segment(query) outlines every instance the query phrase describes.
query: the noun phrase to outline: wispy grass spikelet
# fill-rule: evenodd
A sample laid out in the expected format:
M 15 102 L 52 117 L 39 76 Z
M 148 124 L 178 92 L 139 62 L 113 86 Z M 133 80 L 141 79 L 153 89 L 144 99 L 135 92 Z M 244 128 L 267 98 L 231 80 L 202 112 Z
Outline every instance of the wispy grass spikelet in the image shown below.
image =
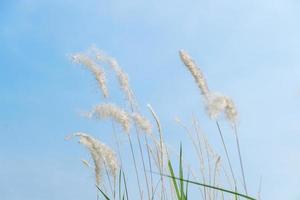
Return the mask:
M 238 113 L 233 101 L 231 98 L 220 94 L 214 93 L 209 93 L 206 103 L 206 107 L 208 114 L 211 118 L 216 120 L 220 115 L 224 113 L 227 120 L 232 123 L 235 123 L 237 118 Z
M 211 92 L 210 91 L 207 84 L 203 74 L 193 59 L 192 59 L 188 53 L 183 50 L 180 50 L 179 53 L 181 60 L 191 73 L 195 80 L 201 92 L 205 99 L 206 107 L 208 114 L 212 119 L 216 119 L 223 113 L 224 113 L 226 118 L 229 122 L 233 123 L 236 121 L 237 115 L 238 114 L 234 104 L 233 100 L 226 96 L 219 94 Z
M 96 55 L 96 59 L 98 60 L 106 63 L 112 68 L 116 75 L 117 76 L 120 87 L 123 91 L 126 97 L 126 98 L 131 105 L 135 105 L 133 92 L 130 86 L 129 82 L 129 78 L 127 74 L 123 70 L 120 66 L 116 59 L 106 54 L 101 50 L 100 50 L 95 47 L 93 47 L 92 50 Z
M 139 129 L 148 134 L 151 134 L 152 132 L 152 128 L 151 124 L 148 119 L 145 118 L 145 117 L 138 113 L 132 113 L 131 116 L 132 119 L 135 123 Z
M 226 100 L 226 106 L 225 111 L 226 117 L 230 122 L 235 123 L 237 119 L 238 113 L 238 112 L 232 99 L 228 97 Z
M 106 145 L 100 141 L 87 134 L 79 132 L 72 135 L 79 137 L 79 143 L 80 143 L 87 148 L 91 155 L 95 166 L 94 171 L 95 169 L 95 174 L 96 184 L 98 185 L 101 183 L 102 171 L 104 167 L 107 167 L 110 173 L 113 177 L 116 177 L 119 166 L 118 161 L 116 155 L 112 149 L 111 149 Z
M 84 133 L 75 133 L 74 136 L 78 136 L 80 139 L 79 138 L 79 143 L 86 147 L 89 152 L 90 153 L 94 163 L 94 168 L 96 184 L 99 185 L 101 181 L 102 175 L 103 164 L 100 154 L 101 156 L 102 149 L 98 147 L 101 146 L 92 138 L 86 134 Z
M 100 119 L 111 119 L 115 121 L 121 125 L 123 129 L 126 133 L 129 133 L 131 123 L 130 122 L 130 118 L 128 113 L 119 107 L 113 104 L 109 103 L 105 103 L 95 106 L 94 109 L 87 115 L 90 117 L 94 117 Z
M 108 97 L 108 90 L 106 84 L 106 79 L 104 71 L 100 68 L 100 66 L 89 57 L 87 55 L 80 53 L 76 54 L 73 54 L 71 57 L 73 61 L 74 62 L 80 64 L 81 64 L 89 70 L 94 76 L 97 81 L 99 86 L 102 91 L 104 97 Z
M 207 95 L 206 108 L 207 112 L 210 118 L 214 119 L 215 120 L 224 112 L 227 104 L 227 97 L 224 96 L 220 94 L 216 93 L 209 93 L 208 97 Z
M 202 72 L 195 62 L 190 56 L 188 53 L 183 50 L 180 50 L 179 53 L 181 59 L 184 64 L 188 69 L 194 78 L 201 92 L 201 94 L 205 96 L 205 97 L 208 95 L 209 91 L 206 81 Z

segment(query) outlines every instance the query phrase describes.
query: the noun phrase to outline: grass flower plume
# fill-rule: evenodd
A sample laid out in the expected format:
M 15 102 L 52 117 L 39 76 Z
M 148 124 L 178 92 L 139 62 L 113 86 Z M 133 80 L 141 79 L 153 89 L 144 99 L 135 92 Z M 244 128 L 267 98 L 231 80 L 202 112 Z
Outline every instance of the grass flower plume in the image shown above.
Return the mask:
M 132 113 L 131 116 L 132 119 L 140 130 L 148 134 L 151 134 L 152 130 L 152 128 L 151 123 L 147 120 L 149 119 L 147 119 L 140 114 L 138 113 Z
M 204 76 L 202 72 L 195 62 L 188 53 L 183 50 L 180 50 L 179 53 L 181 59 L 184 64 L 190 72 L 195 80 L 198 86 L 205 101 L 208 114 L 212 119 L 216 120 L 223 113 L 228 121 L 235 124 L 238 113 L 236 108 L 232 99 L 226 96 L 222 95 L 218 93 L 212 92 L 209 89 Z
M 103 171 L 106 166 L 110 173 L 113 177 L 116 177 L 119 166 L 117 158 L 113 150 L 100 141 L 85 133 L 79 132 L 74 134 L 73 135 L 73 136 L 79 137 L 79 143 L 86 147 L 90 154 L 92 158 L 94 163 L 94 167 L 96 183 L 98 185 L 100 185 Z M 89 166 L 88 162 L 87 161 L 83 162 Z
M 99 86 L 102 91 L 104 97 L 108 97 L 108 90 L 106 84 L 106 79 L 104 71 L 101 69 L 99 65 L 86 55 L 81 53 L 77 53 L 79 54 L 73 54 L 71 58 L 72 58 L 73 62 L 80 64 L 81 64 L 89 70 L 94 76 L 97 81 Z
M 115 105 L 110 103 L 105 103 L 95 106 L 94 109 L 87 115 L 90 117 L 94 117 L 98 119 L 111 119 L 115 121 L 121 125 L 123 129 L 126 133 L 129 133 L 130 129 L 130 124 L 131 126 L 129 114 L 127 112 Z
M 115 73 L 117 77 L 120 87 L 124 93 L 126 98 L 130 104 L 131 105 L 135 105 L 133 92 L 130 86 L 129 82 L 129 78 L 127 74 L 122 69 L 116 59 L 104 53 L 104 51 L 100 50 L 95 47 L 93 47 L 92 46 L 91 51 L 95 53 L 96 57 L 96 59 L 100 61 L 108 64 L 112 69 Z
M 209 90 L 204 76 L 202 72 L 193 60 L 189 55 L 188 53 L 183 50 L 180 50 L 179 53 L 181 59 L 184 64 L 188 69 L 194 78 L 203 96 L 205 97 L 209 94 Z

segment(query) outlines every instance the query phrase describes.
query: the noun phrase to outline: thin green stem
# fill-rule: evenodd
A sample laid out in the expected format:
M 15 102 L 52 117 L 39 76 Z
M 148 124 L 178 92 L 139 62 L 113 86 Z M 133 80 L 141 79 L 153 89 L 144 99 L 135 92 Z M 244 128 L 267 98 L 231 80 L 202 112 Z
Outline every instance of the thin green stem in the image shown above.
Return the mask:
M 141 156 L 142 162 L 144 173 L 146 183 L 148 198 L 150 200 L 150 191 L 149 186 L 148 177 L 146 173 L 146 169 L 145 164 L 144 157 L 143 153 L 142 148 L 140 137 L 140 133 L 137 127 L 136 123 L 134 123 L 136 133 L 139 147 L 140 154 Z M 131 112 L 134 112 L 135 111 L 134 106 L 132 102 L 130 102 Z M 136 110 L 138 110 L 137 107 Z
M 244 171 L 243 163 L 242 159 L 240 146 L 239 142 L 239 138 L 238 136 L 236 124 L 234 124 L 234 129 L 236 141 L 237 147 L 239 158 L 241 170 L 243 179 L 243 183 L 246 194 L 248 194 L 247 189 L 245 176 Z
M 229 156 L 227 148 L 225 142 L 220 126 L 217 120 L 216 122 L 216 126 L 217 124 L 219 134 L 221 138 L 222 142 L 225 152 L 226 156 L 230 169 L 234 183 L 235 187 L 237 187 L 236 181 L 233 170 L 231 162 Z
M 150 171 L 152 171 L 152 167 L 150 153 L 149 147 L 148 140 L 146 136 L 144 136 L 145 141 L 146 145 L 148 160 Z M 153 199 L 154 194 L 153 181 L 153 177 L 151 172 L 150 174 L 151 188 L 151 193 Z
M 148 198 L 150 200 L 150 192 L 148 180 L 148 177 L 146 173 L 146 169 L 144 159 L 142 148 L 140 138 L 139 133 L 136 127 L 136 133 L 138 141 L 139 149 L 141 156 L 142 162 L 144 173 L 146 183 Z
M 142 200 L 143 198 L 141 187 L 140 183 L 140 179 L 139 178 L 137 166 L 135 156 L 134 154 L 132 141 L 129 133 L 128 135 L 127 133 L 130 145 L 131 152 L 134 164 L 136 176 L 138 184 L 139 191 L 141 199 Z

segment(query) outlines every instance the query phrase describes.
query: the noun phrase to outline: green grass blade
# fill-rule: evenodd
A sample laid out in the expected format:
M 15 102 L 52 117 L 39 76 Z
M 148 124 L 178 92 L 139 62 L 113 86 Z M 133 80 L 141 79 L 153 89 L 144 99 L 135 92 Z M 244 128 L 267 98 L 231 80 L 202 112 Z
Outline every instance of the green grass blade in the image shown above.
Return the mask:
M 110 199 L 100 188 L 96 185 L 97 188 L 105 198 L 106 200 L 110 200 Z
M 119 196 L 119 200 L 121 200 L 121 190 L 122 192 L 121 185 L 122 177 L 121 168 L 119 171 L 119 186 L 118 190 Z
M 186 182 L 186 187 L 185 200 L 188 200 L 188 188 L 189 182 Z M 189 179 L 189 173 L 188 175 L 188 181 Z
M 184 182 L 205 187 L 217 190 L 227 193 L 231 194 L 236 195 L 239 197 L 242 197 L 246 199 L 253 200 L 257 200 L 254 198 L 241 193 L 236 192 L 222 188 L 218 187 L 205 184 L 196 182 L 195 181 L 191 181 L 189 180 L 183 179 Z M 172 180 L 176 179 L 174 180 L 179 180 L 181 179 L 177 177 L 164 174 L 160 174 L 166 177 L 171 178 Z M 158 172 L 157 174 L 159 174 Z
M 127 200 L 129 200 L 128 195 L 127 185 L 125 175 L 123 171 L 122 170 L 124 183 L 125 188 L 125 192 Z
M 182 144 L 180 144 L 180 157 L 179 166 L 179 170 L 180 186 L 180 199 L 185 199 L 184 188 L 183 173 L 182 158 Z
M 236 194 L 235 196 L 235 200 L 238 200 L 238 196 Z M 235 186 L 235 192 L 237 192 L 237 188 Z
M 180 195 L 179 189 L 177 185 L 177 182 L 175 177 L 173 168 L 171 163 L 169 159 L 168 164 L 168 165 L 171 176 L 167 176 L 172 179 L 172 182 L 175 189 L 178 200 L 180 200 L 181 196 Z

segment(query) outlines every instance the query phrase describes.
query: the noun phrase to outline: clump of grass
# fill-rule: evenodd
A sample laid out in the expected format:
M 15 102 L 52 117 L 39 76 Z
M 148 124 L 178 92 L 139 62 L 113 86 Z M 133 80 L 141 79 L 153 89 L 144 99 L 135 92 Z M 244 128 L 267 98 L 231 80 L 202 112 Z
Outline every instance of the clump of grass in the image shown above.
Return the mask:
M 184 129 L 191 140 L 197 156 L 200 174 L 196 174 L 184 160 L 182 144 L 178 156 L 164 140 L 162 125 L 158 115 L 150 105 L 146 105 L 153 117 L 155 127 L 139 110 L 133 90 L 130 86 L 128 76 L 120 66 L 116 59 L 110 56 L 95 47 L 91 47 L 88 54 L 79 53 L 72 56 L 73 61 L 82 65 L 92 72 L 106 100 L 98 104 L 86 115 L 90 118 L 95 118 L 102 120 L 111 121 L 115 141 L 118 154 L 102 142 L 87 134 L 79 132 L 70 137 L 79 137 L 79 142 L 88 149 L 94 164 L 92 166 L 89 161 L 81 160 L 87 167 L 94 170 L 98 199 L 100 194 L 106 200 L 117 199 L 121 200 L 137 199 L 134 192 L 127 185 L 137 184 L 139 199 L 146 199 L 150 200 L 157 199 L 166 200 L 171 199 L 186 200 L 190 198 L 190 187 L 197 187 L 200 193 L 199 199 L 207 200 L 228 199 L 256 199 L 248 195 L 236 122 L 238 114 L 235 104 L 231 98 L 216 92 L 212 92 L 209 88 L 203 73 L 188 53 L 182 49 L 178 52 L 183 63 L 191 74 L 200 90 L 209 117 L 215 121 L 223 146 L 228 166 L 223 165 L 221 154 L 216 152 L 200 128 L 198 121 L 194 116 L 192 123 L 192 127 L 188 127 L 178 119 L 176 120 Z M 219 124 L 220 116 L 224 116 L 233 128 L 238 152 L 245 194 L 239 191 L 240 186 L 236 177 L 223 133 Z M 128 104 L 122 107 L 114 105 L 114 98 L 109 97 L 105 79 L 105 66 L 115 74 L 120 86 L 120 90 L 125 96 Z M 126 159 L 126 164 L 120 150 L 122 145 L 130 148 L 132 163 Z M 128 143 L 122 144 L 118 138 L 119 131 L 127 134 Z M 175 157 L 178 162 L 178 176 L 174 167 L 170 159 Z M 132 169 L 137 177 L 126 176 Z M 119 130 L 115 129 L 115 122 L 123 128 Z M 227 174 L 229 169 L 231 176 Z M 131 137 L 136 134 L 136 138 Z M 106 174 L 105 179 L 102 174 Z

